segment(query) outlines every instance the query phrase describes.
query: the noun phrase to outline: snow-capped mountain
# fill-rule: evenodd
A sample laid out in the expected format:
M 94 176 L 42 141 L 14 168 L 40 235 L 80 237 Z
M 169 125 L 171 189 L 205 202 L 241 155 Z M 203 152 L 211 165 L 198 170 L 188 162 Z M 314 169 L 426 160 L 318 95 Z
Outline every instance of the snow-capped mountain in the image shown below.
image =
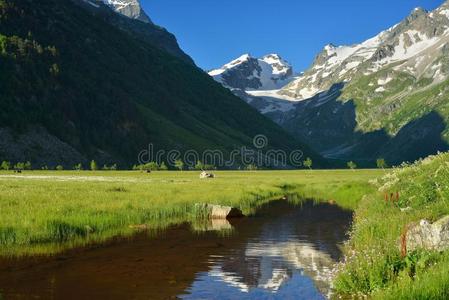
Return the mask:
M 209 74 L 217 81 L 229 88 L 247 91 L 260 90 L 273 90 L 278 89 L 286 85 L 293 78 L 293 68 L 289 63 L 276 54 L 270 54 L 260 58 L 255 58 L 248 54 L 245 54 L 240 57 L 221 67 L 221 68 L 210 71 Z
M 449 98 L 449 0 L 430 13 L 418 7 L 403 21 L 360 44 L 349 46 L 339 46 L 327 45 L 316 58 L 312 66 L 300 77 L 281 89 L 280 94 L 294 98 L 298 101 L 292 110 L 276 116 L 275 120 L 296 136 L 308 140 L 312 147 L 327 157 L 343 159 L 375 160 L 376 157 L 384 157 L 392 163 L 411 161 L 449 148 L 449 112 L 446 108 Z
M 367 76 L 375 73 L 393 64 L 397 65 L 394 70 L 400 72 L 406 72 L 413 76 L 420 76 L 427 71 L 432 71 L 436 81 L 443 78 L 438 71 L 440 67 L 432 64 L 441 54 L 441 49 L 449 40 L 449 5 L 447 1 L 439 8 L 433 12 L 429 13 L 421 8 L 414 9 L 410 16 L 398 24 L 363 42 L 363 43 L 350 46 L 335 46 L 331 44 L 325 46 L 323 50 L 316 58 L 311 68 L 305 72 L 301 77 L 283 88 L 282 94 L 301 100 L 310 98 L 320 92 L 326 91 L 334 84 L 340 82 L 347 82 L 360 75 Z M 382 91 L 381 84 L 378 91 Z M 388 81 L 389 77 L 383 80 Z
M 150 19 L 147 14 L 143 10 L 139 0 L 97 0 L 103 2 L 107 5 L 111 7 L 117 12 L 130 18 L 135 19 L 148 23 L 152 23 Z
M 229 71 L 249 60 L 246 56 L 211 73 L 214 77 L 228 87 L 245 88 L 234 93 L 271 118 L 295 136 L 309 142 L 310 146 L 323 155 L 330 158 L 372 161 L 379 157 L 384 157 L 392 163 L 410 161 L 440 151 L 449 150 L 449 62 L 449 0 L 430 13 L 422 8 L 416 8 L 401 22 L 371 38 L 358 44 L 345 46 L 326 45 L 316 57 L 310 68 L 298 76 L 290 78 L 284 87 L 273 89 L 264 88 L 260 85 L 249 67 L 246 73 L 233 72 Z M 257 67 L 257 60 L 252 64 Z

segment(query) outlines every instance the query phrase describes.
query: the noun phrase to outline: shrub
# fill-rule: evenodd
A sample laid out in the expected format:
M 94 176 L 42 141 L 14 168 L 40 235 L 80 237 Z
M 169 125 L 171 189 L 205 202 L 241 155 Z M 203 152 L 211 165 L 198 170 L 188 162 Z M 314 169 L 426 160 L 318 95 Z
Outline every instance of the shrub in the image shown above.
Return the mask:
M 0 166 L 0 170 L 10 170 L 11 166 L 11 163 L 8 161 L 3 161 Z

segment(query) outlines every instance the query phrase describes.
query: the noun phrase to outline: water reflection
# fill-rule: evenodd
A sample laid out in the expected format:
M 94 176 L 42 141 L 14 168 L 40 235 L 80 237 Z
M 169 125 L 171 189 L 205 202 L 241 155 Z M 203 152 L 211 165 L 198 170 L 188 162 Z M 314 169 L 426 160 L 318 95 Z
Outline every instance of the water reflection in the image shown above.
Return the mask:
M 249 299 L 299 297 L 306 299 L 321 299 L 331 293 L 330 281 L 331 271 L 341 254 L 339 246 L 344 239 L 350 219 L 350 214 L 341 210 L 337 207 L 325 204 L 315 205 L 308 201 L 301 209 L 290 210 L 286 213 L 275 213 L 270 214 L 266 211 L 262 211 L 262 216 L 265 220 L 258 235 L 249 239 L 243 248 L 231 250 L 225 257 L 211 257 L 209 261 L 211 265 L 210 271 L 198 274 L 195 281 L 182 298 L 189 299 L 234 299 Z M 277 203 L 269 209 L 280 210 L 285 204 Z
M 130 239 L 117 239 L 93 248 L 78 249 L 53 257 L 20 259 L 22 260 L 0 259 L 0 293 L 6 299 L 26 299 L 30 298 L 53 299 L 164 299 L 181 298 L 196 299 L 323 299 L 330 291 L 329 277 L 330 271 L 341 255 L 338 245 L 343 242 L 352 214 L 329 204 L 315 205 L 311 202 L 304 203 L 302 207 L 293 207 L 284 201 L 270 204 L 259 211 L 256 217 L 232 221 L 211 221 L 205 224 L 184 225 L 175 227 L 151 238 L 143 232 Z

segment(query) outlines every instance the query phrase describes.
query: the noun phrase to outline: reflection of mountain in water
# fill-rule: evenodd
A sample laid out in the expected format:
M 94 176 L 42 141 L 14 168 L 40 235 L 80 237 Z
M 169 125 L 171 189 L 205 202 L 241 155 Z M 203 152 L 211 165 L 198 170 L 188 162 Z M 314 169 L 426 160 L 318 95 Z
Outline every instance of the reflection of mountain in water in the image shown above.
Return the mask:
M 234 249 L 227 256 L 210 258 L 211 268 L 209 272 L 200 274 L 196 284 L 191 287 L 190 296 L 200 295 L 207 296 L 216 295 L 216 291 L 221 289 L 220 285 L 225 285 L 227 298 L 230 294 L 229 287 L 234 289 L 234 297 L 243 297 L 247 296 L 251 298 L 268 297 L 284 294 L 284 289 L 288 289 L 292 286 L 315 285 L 313 289 L 308 288 L 307 299 L 314 298 L 319 298 L 330 293 L 330 275 L 335 263 L 340 257 L 341 253 L 338 247 L 344 240 L 350 222 L 351 214 L 331 205 L 325 204 L 314 205 L 310 201 L 298 209 L 291 209 L 286 213 L 273 217 L 267 212 L 262 213 L 262 218 L 270 220 L 264 222 L 259 235 L 248 240 L 245 247 Z M 281 209 L 285 204 L 279 203 L 279 207 L 270 207 L 274 210 Z M 209 294 L 203 289 L 213 289 L 215 294 Z M 208 286 L 203 285 L 204 282 L 208 282 Z
M 322 299 L 329 290 L 328 271 L 341 254 L 336 245 L 342 241 L 350 219 L 350 214 L 334 206 L 305 204 L 302 209 L 293 207 L 284 201 L 271 203 L 260 210 L 255 218 L 245 218 L 228 222 L 215 220 L 204 224 L 193 224 L 194 231 L 186 224 L 174 227 L 150 237 L 144 231 L 131 238 L 112 240 L 102 245 L 72 250 L 53 257 L 33 257 L 17 259 L 0 258 L 0 292 L 5 299 L 111 299 L 171 299 L 176 297 L 198 299 Z

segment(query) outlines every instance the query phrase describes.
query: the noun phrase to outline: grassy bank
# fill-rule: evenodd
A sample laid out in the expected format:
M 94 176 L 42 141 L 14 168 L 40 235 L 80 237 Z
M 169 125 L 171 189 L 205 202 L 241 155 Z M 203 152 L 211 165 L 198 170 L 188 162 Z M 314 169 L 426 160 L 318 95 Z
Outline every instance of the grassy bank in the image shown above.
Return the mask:
M 216 172 L 217 178 L 212 180 L 200 180 L 197 172 L 154 172 L 150 174 L 135 172 L 113 171 L 97 172 L 81 171 L 31 171 L 16 176 L 11 172 L 0 172 L 0 246 L 2 255 L 16 255 L 38 253 L 50 253 L 91 242 L 97 242 L 119 235 L 133 233 L 129 225 L 146 224 L 153 228 L 159 228 L 173 224 L 192 220 L 196 216 L 195 203 L 210 203 L 239 207 L 246 214 L 250 214 L 263 203 L 290 193 L 300 193 L 305 197 L 313 197 L 336 201 L 344 207 L 353 208 L 360 195 L 369 191 L 371 187 L 366 183 L 383 172 L 378 170 L 337 170 L 335 171 L 292 171 Z
M 377 187 L 377 191 L 368 195 L 360 202 L 356 211 L 353 230 L 346 250 L 347 254 L 346 261 L 340 267 L 334 286 L 341 295 L 365 295 L 375 299 L 449 299 L 449 251 L 441 253 L 426 251 L 409 252 L 406 257 L 401 257 L 398 241 L 401 234 L 408 223 L 426 219 L 432 222 L 449 213 L 449 154 L 441 154 L 424 160 L 413 165 L 396 169 L 372 183 Z M 384 196 L 393 193 L 395 199 L 397 191 L 400 196 L 398 204 L 385 203 Z

